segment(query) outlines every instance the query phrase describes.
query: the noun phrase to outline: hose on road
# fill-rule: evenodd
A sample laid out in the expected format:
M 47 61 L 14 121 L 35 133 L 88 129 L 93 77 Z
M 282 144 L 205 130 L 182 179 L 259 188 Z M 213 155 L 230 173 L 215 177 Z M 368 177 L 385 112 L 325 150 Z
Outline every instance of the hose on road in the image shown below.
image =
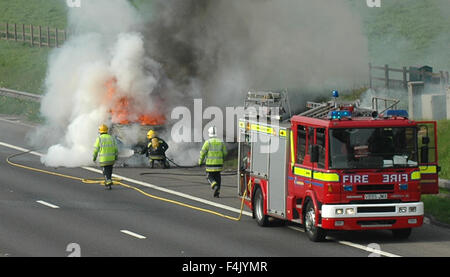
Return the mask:
M 203 208 L 167 198 L 154 195 L 147 192 L 135 186 L 124 183 L 122 181 L 120 178 L 113 178 L 113 185 L 119 185 L 126 188 L 134 190 L 143 195 L 150 198 L 166 202 L 199 211 L 211 214 L 231 220 L 236 221 L 240 221 L 242 217 L 244 205 L 244 201 L 246 197 L 250 182 L 250 180 L 248 184 L 242 197 L 239 216 L 238 217 L 234 217 L 209 209 Z M 78 181 L 88 184 L 97 184 L 104 185 L 105 180 L 100 178 L 96 179 L 88 179 L 65 174 L 59 173 L 24 165 L 11 161 L 11 159 L 18 156 L 28 154 L 34 150 L 28 150 L 30 151 L 21 152 L 11 155 L 6 158 L 6 162 L 10 165 L 16 167 L 36 172 L 60 177 Z

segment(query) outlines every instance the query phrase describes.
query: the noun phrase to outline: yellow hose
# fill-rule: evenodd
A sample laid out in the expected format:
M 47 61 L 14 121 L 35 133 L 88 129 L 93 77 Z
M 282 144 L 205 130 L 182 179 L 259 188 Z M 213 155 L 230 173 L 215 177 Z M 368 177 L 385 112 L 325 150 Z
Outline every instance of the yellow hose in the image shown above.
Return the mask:
M 239 216 L 235 217 L 230 216 L 208 209 L 202 208 L 192 205 L 187 204 L 179 201 L 173 200 L 166 198 L 153 195 L 142 190 L 135 186 L 123 183 L 120 178 L 112 178 L 113 184 L 117 185 L 134 190 L 145 196 L 162 201 L 200 211 L 218 216 L 223 217 L 230 220 L 237 221 L 241 221 L 244 205 L 244 201 L 247 194 L 248 188 L 250 184 L 250 179 L 247 185 L 246 189 L 242 198 Z M 100 179 L 87 179 L 64 174 L 54 172 L 27 166 L 10 161 L 13 156 L 17 156 L 17 154 L 14 154 L 7 157 L 6 162 L 12 166 L 17 167 L 28 170 L 70 179 L 79 181 L 84 183 L 91 184 L 99 184 L 104 185 L 104 180 L 99 178 Z

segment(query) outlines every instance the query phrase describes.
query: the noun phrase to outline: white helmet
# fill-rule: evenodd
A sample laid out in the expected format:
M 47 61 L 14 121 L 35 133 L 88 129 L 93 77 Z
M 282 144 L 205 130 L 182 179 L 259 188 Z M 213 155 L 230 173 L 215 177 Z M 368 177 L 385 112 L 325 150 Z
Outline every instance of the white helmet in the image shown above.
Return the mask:
M 215 137 L 217 137 L 217 131 L 215 126 L 212 126 L 208 128 L 208 133 L 210 138 Z

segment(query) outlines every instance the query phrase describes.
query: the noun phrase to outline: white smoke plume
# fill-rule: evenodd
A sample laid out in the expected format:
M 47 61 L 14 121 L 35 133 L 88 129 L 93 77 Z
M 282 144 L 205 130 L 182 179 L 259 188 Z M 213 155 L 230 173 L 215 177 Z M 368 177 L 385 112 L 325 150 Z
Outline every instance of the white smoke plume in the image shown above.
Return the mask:
M 157 83 L 159 64 L 145 56 L 144 41 L 141 34 L 134 31 L 140 19 L 135 9 L 125 0 L 97 0 L 93 1 L 84 1 L 80 8 L 68 9 L 69 15 L 69 24 L 74 34 L 62 48 L 54 51 L 49 61 L 49 69 L 46 80 L 46 86 L 47 90 L 41 105 L 41 112 L 47 121 L 45 126 L 36 133 L 42 137 L 58 137 L 51 140 L 55 144 L 49 147 L 46 155 L 42 157 L 41 161 L 48 166 L 61 166 L 72 167 L 92 164 L 93 144 L 98 133 L 98 126 L 103 123 L 111 123 L 109 110 L 113 107 L 116 100 L 128 96 L 133 96 L 132 110 L 135 114 L 129 116 L 136 120 L 137 115 L 152 110 L 153 106 L 149 98 Z M 113 79 L 117 82 L 113 85 L 116 93 L 112 96 L 108 94 L 107 83 Z

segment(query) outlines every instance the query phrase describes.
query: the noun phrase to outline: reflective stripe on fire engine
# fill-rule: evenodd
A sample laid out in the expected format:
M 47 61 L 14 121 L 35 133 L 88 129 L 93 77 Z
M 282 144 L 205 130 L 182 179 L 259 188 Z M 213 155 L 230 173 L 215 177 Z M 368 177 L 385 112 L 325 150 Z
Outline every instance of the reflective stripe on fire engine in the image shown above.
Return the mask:
M 290 144 L 291 160 L 291 172 L 294 167 L 295 161 L 294 147 L 293 134 L 292 130 L 291 129 L 290 134 Z
M 339 174 L 335 173 L 329 173 L 314 171 L 313 174 L 313 179 L 320 180 L 320 181 L 333 182 L 339 182 Z
M 312 177 L 312 171 L 308 169 L 298 167 L 294 167 L 294 174 L 300 176 L 310 178 Z
M 422 174 L 436 174 L 437 172 L 437 167 L 434 165 L 429 165 L 427 166 L 421 166 L 419 167 L 421 175 Z
M 411 173 L 411 180 L 420 180 L 421 178 L 421 172 L 419 171 L 415 171 Z

